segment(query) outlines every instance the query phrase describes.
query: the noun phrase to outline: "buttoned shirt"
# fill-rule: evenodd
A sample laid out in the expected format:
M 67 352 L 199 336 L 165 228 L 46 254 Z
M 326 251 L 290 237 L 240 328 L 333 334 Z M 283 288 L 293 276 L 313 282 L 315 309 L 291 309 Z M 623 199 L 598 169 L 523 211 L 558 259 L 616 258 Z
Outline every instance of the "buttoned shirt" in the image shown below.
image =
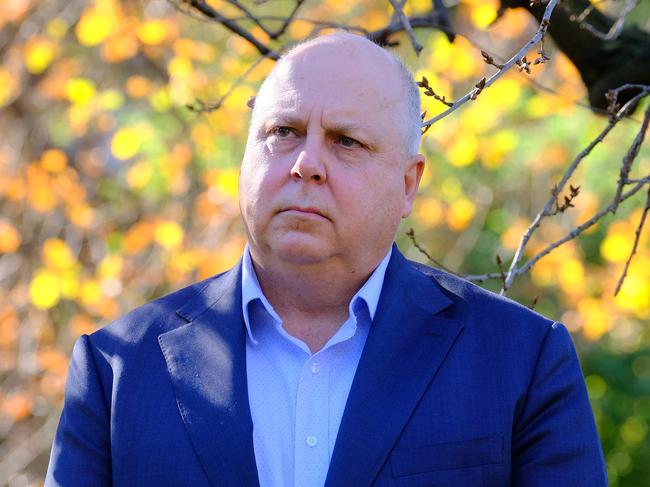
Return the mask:
M 278 315 L 261 290 L 247 246 L 244 252 L 242 271 L 242 296 L 243 316 L 247 330 L 246 359 L 249 402 L 254 429 L 253 440 L 260 487 L 322 487 L 325 482 L 340 423 L 357 366 L 377 308 L 386 269 L 392 252 L 392 248 L 349 302 L 349 316 L 321 350 L 313 354 L 304 342 L 286 332 Z

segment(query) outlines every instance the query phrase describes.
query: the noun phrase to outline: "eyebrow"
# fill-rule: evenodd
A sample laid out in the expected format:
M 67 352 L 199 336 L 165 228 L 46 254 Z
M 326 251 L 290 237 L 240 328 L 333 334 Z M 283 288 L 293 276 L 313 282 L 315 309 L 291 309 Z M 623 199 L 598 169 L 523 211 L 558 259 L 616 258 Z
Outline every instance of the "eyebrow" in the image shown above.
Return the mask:
M 269 125 L 284 124 L 301 127 L 305 125 L 305 121 L 301 118 L 290 114 L 285 114 L 280 112 L 270 115 L 264 122 L 264 126 L 268 127 Z M 355 132 L 356 131 L 371 132 L 370 128 L 361 124 L 352 122 L 335 122 L 324 127 L 326 131 L 330 132 L 341 133 Z

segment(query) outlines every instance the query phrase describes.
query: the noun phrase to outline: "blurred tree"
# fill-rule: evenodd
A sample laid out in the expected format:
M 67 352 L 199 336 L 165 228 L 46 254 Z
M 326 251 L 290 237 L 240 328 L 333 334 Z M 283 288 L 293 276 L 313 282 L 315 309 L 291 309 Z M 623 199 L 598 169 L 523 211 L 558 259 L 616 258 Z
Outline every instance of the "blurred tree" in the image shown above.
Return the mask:
M 413 69 L 422 86 L 428 121 L 449 110 L 450 116 L 429 126 L 422 147 L 429 161 L 418 202 L 397 241 L 410 258 L 427 260 L 415 243 L 442 266 L 474 278 L 495 291 L 506 287 L 510 296 L 568 324 L 577 342 L 602 438 L 612 485 L 642 485 L 650 476 L 650 326 L 650 245 L 646 225 L 650 152 L 643 143 L 648 121 L 648 4 L 636 2 L 519 2 L 503 0 L 353 2 L 259 1 L 74 0 L 15 0 L 4 5 L 0 17 L 0 304 L 0 485 L 29 485 L 41 483 L 61 405 L 69 353 L 74 340 L 149 299 L 222 270 L 236 262 L 245 243 L 237 202 L 238 167 L 245 141 L 249 99 L 286 45 L 333 28 L 344 28 L 367 35 L 397 51 Z M 639 85 L 604 99 L 605 93 L 626 83 Z M 552 9 L 548 26 L 538 20 Z

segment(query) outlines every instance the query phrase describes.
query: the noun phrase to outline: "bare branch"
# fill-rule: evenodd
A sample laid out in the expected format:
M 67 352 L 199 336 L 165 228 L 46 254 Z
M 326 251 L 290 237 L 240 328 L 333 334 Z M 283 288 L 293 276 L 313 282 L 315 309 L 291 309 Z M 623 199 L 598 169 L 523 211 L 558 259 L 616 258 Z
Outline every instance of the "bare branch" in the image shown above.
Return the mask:
M 543 18 L 537 31 L 533 37 L 493 75 L 487 80 L 482 88 L 476 88 L 454 103 L 454 105 L 438 115 L 424 122 L 423 126 L 431 125 L 445 117 L 457 109 L 468 101 L 475 99 L 477 94 L 483 89 L 489 87 L 515 64 L 521 65 L 525 60 L 525 56 L 528 51 L 543 38 L 549 24 L 549 19 L 554 9 L 557 4 L 558 0 L 550 0 L 545 10 Z
M 521 273 L 517 267 L 525 249 L 530 239 L 545 217 L 553 215 L 552 209 L 558 194 L 562 192 L 564 188 L 582 160 L 588 156 L 596 145 L 603 141 L 606 136 L 614 127 L 636 104 L 639 100 L 647 95 L 650 91 L 650 87 L 645 87 L 646 89 L 627 102 L 615 115 L 597 137 L 584 149 L 575 158 L 565 172 L 560 182 L 554 188 L 543 209 L 536 215 L 531 224 L 522 237 L 509 268 L 506 279 L 506 286 L 510 288 L 515 276 Z M 502 289 L 501 293 L 506 292 Z M 630 89 L 633 87 L 626 87 Z
M 260 63 L 265 57 L 260 57 L 252 64 L 245 71 L 238 79 L 234 81 L 227 91 L 223 94 L 217 102 L 212 104 L 207 104 L 198 98 L 193 104 L 186 105 L 189 110 L 199 113 L 208 113 L 217 110 L 222 106 L 224 102 L 234 91 L 248 76 Z
M 406 233 L 407 236 L 409 236 L 412 242 L 418 251 L 424 255 L 429 261 L 433 263 L 438 267 L 452 274 L 457 275 L 457 273 L 451 270 L 446 267 L 440 262 L 434 258 L 417 242 L 413 228 L 410 228 Z
M 609 213 L 612 213 L 615 206 L 614 201 L 608 206 L 597 213 L 591 218 L 582 224 L 578 226 L 562 238 L 550 244 L 519 268 L 514 271 L 514 274 L 519 275 L 528 271 L 542 258 L 563 244 L 573 239 L 595 224 L 601 219 Z M 626 200 L 638 192 L 644 185 L 643 183 L 639 183 L 630 190 L 621 196 L 621 202 Z
M 423 94 L 427 96 L 430 96 L 439 101 L 447 106 L 453 106 L 453 102 L 447 101 L 445 96 L 440 96 L 433 91 L 429 84 L 428 79 L 423 75 L 421 81 L 415 83 L 419 86 L 424 89 Z
M 623 187 L 626 184 L 632 165 L 638 154 L 641 146 L 645 138 L 645 136 L 650 120 L 650 104 L 644 113 L 644 118 L 632 144 L 629 148 L 623 160 L 621 167 L 616 191 L 615 202 L 618 205 L 622 193 Z
M 404 12 L 403 8 L 407 0 L 389 0 L 395 12 L 408 36 L 412 46 L 417 56 L 419 56 L 420 52 L 422 51 L 423 47 L 417 40 L 414 33 L 413 29 L 410 23 L 409 19 Z
M 240 26 L 234 21 L 222 15 L 209 5 L 203 0 L 180 0 L 180 2 L 186 4 L 199 12 L 205 16 L 221 24 L 229 30 L 247 41 L 257 49 L 260 54 L 271 59 L 276 60 L 280 58 L 279 54 L 254 37 L 250 32 Z M 248 16 L 246 18 L 252 18 Z
M 650 210 L 650 187 L 649 185 L 648 193 L 645 206 L 639 223 L 635 231 L 635 238 L 631 252 L 627 260 L 623 271 L 620 277 L 613 296 L 617 296 L 620 290 L 627 275 L 628 270 L 632 260 L 637 251 L 638 246 L 640 239 L 641 233 L 645 223 L 648 213 Z
M 608 32 L 602 32 L 586 21 L 587 16 L 595 9 L 593 4 L 584 9 L 582 13 L 577 16 L 573 15 L 569 17 L 570 20 L 578 23 L 579 27 L 589 32 L 595 37 L 604 41 L 612 41 L 618 38 L 622 32 L 625 19 L 630 12 L 637 6 L 639 0 L 626 0 L 625 5 L 622 11 L 616 19 Z

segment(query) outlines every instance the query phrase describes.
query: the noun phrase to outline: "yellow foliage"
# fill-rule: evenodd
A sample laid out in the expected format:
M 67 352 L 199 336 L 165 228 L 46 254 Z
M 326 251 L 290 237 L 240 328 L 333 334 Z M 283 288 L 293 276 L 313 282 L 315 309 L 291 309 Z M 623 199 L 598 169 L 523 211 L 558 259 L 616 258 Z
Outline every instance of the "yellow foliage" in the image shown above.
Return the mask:
M 19 322 L 17 314 L 12 305 L 6 304 L 0 308 L 0 348 L 4 348 L 6 349 L 14 346 L 18 336 Z
M 107 111 L 114 111 L 120 108 L 124 103 L 124 97 L 121 91 L 113 89 L 109 89 L 104 91 L 99 94 L 98 99 L 98 105 L 100 109 Z
M 169 90 L 165 87 L 164 87 L 154 92 L 149 98 L 149 101 L 152 107 L 157 111 L 161 112 L 167 110 L 171 105 Z
M 75 32 L 80 43 L 86 46 L 95 46 L 101 43 L 107 39 L 119 24 L 119 18 L 112 2 L 101 2 L 99 5 L 87 7 L 81 16 L 75 28 Z
M 569 163 L 571 155 L 565 146 L 557 143 L 553 143 L 546 146 L 542 149 L 540 157 L 534 161 L 535 168 L 546 170 L 559 167 L 563 167 Z
M 20 421 L 30 417 L 33 403 L 32 397 L 25 393 L 19 392 L 14 393 L 11 393 L 5 396 L 0 396 L 0 411 L 5 416 L 10 418 L 14 421 Z
M 168 71 L 170 76 L 174 77 L 181 77 L 186 78 L 192 75 L 194 70 L 193 69 L 192 63 L 189 57 L 174 56 L 168 64 Z
M 124 248 L 127 253 L 134 254 L 144 250 L 152 241 L 156 227 L 153 222 L 145 221 L 135 223 L 129 230 L 128 230 L 124 238 Z
M 479 105 L 482 110 L 490 112 L 503 112 L 513 107 L 517 102 L 521 95 L 521 82 L 519 78 L 512 76 L 507 76 L 500 79 L 488 88 L 485 89 L 477 99 Z
M 126 86 L 126 91 L 128 95 L 132 98 L 142 98 L 148 95 L 151 91 L 151 83 L 149 79 L 142 76 L 136 75 L 128 78 Z
M 485 29 L 489 27 L 491 23 L 495 20 L 497 16 L 498 2 L 494 1 L 480 1 L 471 11 L 470 18 L 475 26 L 480 29 Z
M 456 37 L 453 46 L 452 56 L 450 60 L 450 67 L 449 76 L 454 80 L 459 81 L 476 76 L 484 71 L 485 65 L 479 54 L 468 41 L 461 37 Z
M 136 37 L 128 32 L 124 32 L 120 35 L 113 36 L 102 45 L 101 54 L 104 60 L 109 63 L 117 63 L 129 59 L 137 54 L 138 50 L 138 42 Z
M 576 258 L 563 260 L 559 268 L 559 283 L 563 291 L 571 295 L 582 295 L 585 291 L 585 277 L 584 268 L 581 262 Z
M 226 169 L 215 169 L 208 171 L 204 174 L 204 180 L 209 186 L 218 190 L 223 195 L 230 198 L 235 201 L 238 201 L 238 187 L 239 169 L 235 168 L 230 168 Z
M 631 251 L 632 246 L 632 242 L 628 234 L 619 230 L 622 230 L 621 225 L 612 224 L 609 229 L 608 234 L 601 244 L 600 249 L 601 254 L 607 261 L 616 263 L 623 262 L 627 259 Z
M 44 36 L 36 36 L 29 39 L 26 43 L 24 53 L 25 65 L 28 71 L 33 74 L 40 74 L 51 64 L 56 54 L 56 45 Z
M 43 371 L 47 371 L 55 374 L 63 376 L 66 374 L 68 366 L 68 359 L 66 355 L 56 349 L 50 348 L 37 351 L 37 360 L 40 367 Z
M 67 158 L 66 154 L 62 151 L 58 149 L 49 149 L 42 153 L 40 162 L 42 167 L 47 171 L 51 173 L 59 173 L 63 171 L 67 166 Z
M 465 198 L 461 198 L 453 202 L 448 209 L 447 214 L 447 225 L 453 230 L 458 232 L 465 229 L 469 225 L 475 214 L 476 210 L 475 204 L 471 201 Z
M 583 298 L 578 303 L 578 312 L 581 318 L 583 335 L 589 340 L 598 340 L 604 333 L 608 331 L 612 318 L 603 304 L 601 300 L 590 298 Z
M 92 319 L 88 316 L 84 314 L 78 314 L 73 317 L 69 322 L 69 326 L 73 336 L 77 337 L 83 334 L 88 334 L 93 332 L 96 328 L 95 324 Z
M 148 135 L 147 127 L 143 125 L 135 125 L 135 126 L 119 129 L 115 134 L 111 142 L 111 150 L 113 154 L 117 159 L 124 160 L 128 159 L 136 155 L 140 149 L 143 142 Z
M 12 74 L 8 69 L 3 66 L 0 66 L 0 107 L 6 105 L 16 94 L 17 89 L 19 88 L 18 83 L 17 77 Z
M 444 218 L 444 209 L 442 203 L 437 198 L 429 197 L 428 198 L 421 196 L 415 201 L 414 213 L 424 224 L 430 227 L 436 226 L 442 222 Z
M 483 166 L 489 169 L 496 169 L 501 166 L 507 156 L 517 147 L 518 141 L 518 135 L 513 130 L 502 130 L 480 141 L 480 160 Z
M 171 221 L 162 221 L 157 225 L 155 233 L 155 241 L 166 249 L 174 249 L 178 247 L 182 244 L 184 236 L 184 232 L 181 226 L 175 222 Z
M 82 305 L 87 306 L 85 307 L 96 305 L 101 300 L 102 296 L 102 292 L 100 284 L 96 279 L 90 279 L 82 282 L 81 287 L 79 293 L 79 299 Z
M 136 163 L 127 171 L 127 182 L 129 186 L 135 189 L 141 189 L 147 185 L 153 176 L 153 169 L 151 165 L 148 161 L 144 160 Z
M 52 189 L 52 184 L 50 179 L 46 172 L 41 168 L 34 164 L 29 164 L 26 171 L 27 179 L 27 197 L 30 204 L 35 210 L 41 213 L 46 213 L 53 209 L 59 201 Z
M 37 271 L 32 279 L 30 286 L 30 298 L 35 307 L 42 309 L 50 309 L 58 303 L 60 298 L 59 279 L 56 273 L 45 269 L 41 269 Z
M 59 271 L 63 271 L 71 269 L 76 265 L 77 261 L 68 245 L 63 240 L 56 238 L 49 238 L 44 242 L 42 250 L 43 259 L 48 269 Z
M 73 299 L 77 297 L 79 292 L 80 287 L 79 276 L 79 271 L 76 269 L 71 269 L 65 271 L 58 274 L 60 281 L 60 293 L 62 298 L 67 299 Z
M 92 81 L 86 78 L 73 78 L 67 82 L 65 90 L 66 90 L 66 96 L 71 103 L 82 105 L 87 103 L 92 100 L 96 93 L 95 85 Z
M 67 208 L 67 215 L 71 222 L 79 228 L 86 229 L 90 228 L 93 222 L 94 216 L 94 212 L 92 208 L 88 204 L 81 202 L 83 203 L 75 203 L 71 205 Z
M 472 132 L 460 133 L 452 142 L 447 151 L 447 156 L 452 165 L 458 167 L 463 167 L 472 164 L 476 158 L 478 153 L 478 139 Z
M 639 258 L 631 267 L 619 292 L 615 300 L 618 307 L 620 309 L 632 312 L 637 315 L 640 319 L 647 319 L 650 314 L 650 277 L 647 266 L 650 265 L 650 259 Z
M 12 226 L 10 222 L 4 219 L 0 219 L 0 254 L 2 253 L 6 254 L 15 252 L 20 246 L 22 238 L 16 229 Z
M 452 201 L 459 198 L 463 195 L 462 188 L 460 181 L 457 177 L 453 176 L 448 176 L 441 181 L 440 189 L 441 193 L 445 200 Z
M 166 40 L 168 33 L 168 23 L 161 19 L 154 19 L 152 20 L 148 20 L 138 25 L 136 32 L 137 37 L 143 44 L 150 45 L 158 45 L 162 43 Z
M 108 255 L 103 258 L 98 267 L 97 271 L 97 275 L 102 278 L 112 276 L 110 277 L 120 276 L 122 273 L 124 265 L 124 260 L 121 256 L 117 255 Z
M 20 177 L 12 177 L 6 179 L 6 186 L 7 187 L 3 188 L 4 195 L 8 200 L 16 202 L 22 200 L 26 194 L 26 190 L 24 178 Z

